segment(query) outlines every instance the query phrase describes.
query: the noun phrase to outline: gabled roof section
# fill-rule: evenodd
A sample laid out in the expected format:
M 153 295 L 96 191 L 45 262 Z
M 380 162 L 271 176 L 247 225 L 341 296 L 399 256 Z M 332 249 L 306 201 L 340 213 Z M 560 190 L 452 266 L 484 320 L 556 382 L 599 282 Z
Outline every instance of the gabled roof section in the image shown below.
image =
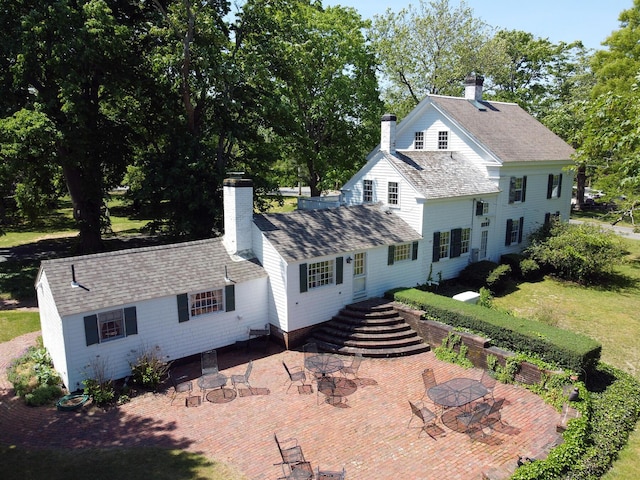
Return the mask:
M 416 190 L 427 199 L 451 198 L 465 196 L 495 194 L 500 193 L 497 185 L 486 177 L 484 173 L 463 155 L 457 152 L 443 151 L 404 150 L 396 152 L 396 156 L 386 154 L 385 158 L 409 181 Z
M 543 161 L 568 161 L 574 152 L 573 148 L 523 109 L 516 104 L 510 103 L 481 101 L 475 103 L 463 98 L 433 95 L 429 97 L 432 103 L 448 115 L 474 138 L 478 142 L 490 151 L 503 163 L 514 162 Z M 478 109 L 478 104 L 486 108 Z
M 133 249 L 90 255 L 42 261 L 39 276 L 44 272 L 53 294 L 59 314 L 63 316 L 85 312 L 183 293 L 221 288 L 230 283 L 225 280 L 225 273 L 233 283 L 240 283 L 256 278 L 266 277 L 266 273 L 257 261 L 233 261 L 229 256 L 220 238 L 199 241 Z M 72 264 L 76 281 L 81 287 L 72 287 Z
M 364 204 L 366 205 L 344 206 L 330 209 L 314 210 L 300 210 L 290 213 L 255 215 L 254 220 L 255 224 L 284 259 L 289 263 L 353 251 L 418 240 L 423 238 L 403 220 L 391 212 L 382 208 L 380 204 Z

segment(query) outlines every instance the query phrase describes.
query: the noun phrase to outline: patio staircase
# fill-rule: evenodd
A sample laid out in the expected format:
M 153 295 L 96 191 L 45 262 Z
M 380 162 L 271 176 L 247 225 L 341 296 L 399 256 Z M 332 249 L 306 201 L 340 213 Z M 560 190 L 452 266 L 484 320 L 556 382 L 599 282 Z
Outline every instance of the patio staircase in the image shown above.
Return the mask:
M 387 299 L 375 298 L 348 305 L 329 321 L 320 325 L 313 330 L 308 341 L 317 343 L 319 350 L 336 353 L 351 355 L 359 353 L 367 357 L 396 357 L 410 355 L 428 351 L 430 348 L 418 334 L 398 313 Z

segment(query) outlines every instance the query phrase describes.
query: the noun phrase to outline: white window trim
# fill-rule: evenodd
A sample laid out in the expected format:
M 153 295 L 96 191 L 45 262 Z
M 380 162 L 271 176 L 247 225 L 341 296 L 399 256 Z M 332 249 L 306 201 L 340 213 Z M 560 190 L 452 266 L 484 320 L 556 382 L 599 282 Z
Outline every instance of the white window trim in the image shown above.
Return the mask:
M 98 329 L 99 339 L 100 343 L 106 342 L 126 337 L 125 332 L 124 309 L 120 308 L 103 312 L 97 314 Z M 109 327 L 110 322 L 116 325 L 112 327 Z M 119 328 L 119 333 L 115 333 L 114 330 Z
M 335 260 L 326 260 L 318 262 L 309 263 L 307 269 L 307 286 L 308 290 L 314 289 L 329 285 L 335 284 Z
M 388 183 L 388 204 L 395 207 L 398 207 L 400 203 L 399 194 L 400 194 L 399 183 L 400 182 L 390 181 Z M 395 189 L 392 193 L 392 185 L 395 185 Z M 395 199 L 394 203 L 391 199 Z
M 189 313 L 191 318 L 194 318 L 206 315 L 219 313 L 225 311 L 224 293 L 224 289 L 213 289 L 195 293 L 189 295 Z

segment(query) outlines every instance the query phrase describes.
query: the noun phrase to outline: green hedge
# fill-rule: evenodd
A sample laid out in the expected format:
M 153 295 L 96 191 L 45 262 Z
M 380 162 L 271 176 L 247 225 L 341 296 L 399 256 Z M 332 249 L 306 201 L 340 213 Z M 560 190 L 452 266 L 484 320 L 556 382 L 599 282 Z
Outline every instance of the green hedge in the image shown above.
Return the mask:
M 407 304 L 424 311 L 424 318 L 436 320 L 454 327 L 459 327 L 482 333 L 491 339 L 492 344 L 513 351 L 534 354 L 544 360 L 575 371 L 590 370 L 598 364 L 601 352 L 601 344 L 588 337 L 532 320 L 520 318 L 495 310 L 454 300 L 450 298 L 412 288 L 391 290 L 386 295 L 396 301 Z

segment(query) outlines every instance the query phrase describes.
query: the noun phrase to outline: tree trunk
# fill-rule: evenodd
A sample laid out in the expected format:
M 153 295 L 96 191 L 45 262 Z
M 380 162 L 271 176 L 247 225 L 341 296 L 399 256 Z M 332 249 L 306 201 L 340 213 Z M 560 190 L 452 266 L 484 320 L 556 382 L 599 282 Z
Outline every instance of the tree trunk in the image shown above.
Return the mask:
M 101 209 L 102 193 L 98 181 L 98 186 L 95 185 L 95 179 L 84 175 L 80 167 L 74 166 L 64 166 L 63 171 L 67 187 L 71 198 L 73 210 L 73 216 L 78 225 L 79 231 L 79 253 L 85 254 L 97 252 L 104 250 L 104 246 L 101 236 Z M 101 172 L 98 168 L 98 176 Z M 96 188 L 98 193 L 96 196 Z
M 576 178 L 577 189 L 576 192 L 576 209 L 581 211 L 584 204 L 584 199 L 586 180 L 586 167 L 584 164 L 580 164 L 577 171 Z

